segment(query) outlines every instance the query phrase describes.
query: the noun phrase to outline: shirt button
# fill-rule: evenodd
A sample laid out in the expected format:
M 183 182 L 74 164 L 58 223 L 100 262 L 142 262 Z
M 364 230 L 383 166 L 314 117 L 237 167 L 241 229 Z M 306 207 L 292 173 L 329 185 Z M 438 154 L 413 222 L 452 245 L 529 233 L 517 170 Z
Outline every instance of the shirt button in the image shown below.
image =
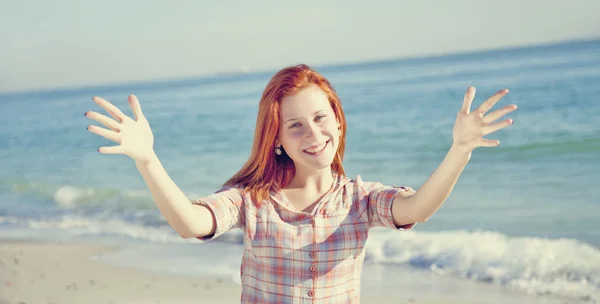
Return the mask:
M 312 266 L 309 268 L 311 272 L 314 272 L 316 269 L 316 267 L 314 266 Z
M 310 255 L 311 258 L 315 258 L 316 257 L 316 253 L 315 252 L 311 252 Z
M 314 218 L 311 218 L 310 221 L 310 222 L 313 226 L 316 222 Z
M 310 297 L 311 297 L 315 294 L 314 293 L 311 289 L 311 291 L 308 291 L 307 295 Z

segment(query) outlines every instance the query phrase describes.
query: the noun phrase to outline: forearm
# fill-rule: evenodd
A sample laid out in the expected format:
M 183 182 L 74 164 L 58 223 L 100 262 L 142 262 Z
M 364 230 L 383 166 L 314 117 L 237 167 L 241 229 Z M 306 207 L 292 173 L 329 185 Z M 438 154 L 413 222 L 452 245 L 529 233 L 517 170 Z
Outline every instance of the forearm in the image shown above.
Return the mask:
M 460 175 L 470 159 L 472 152 L 467 152 L 453 145 L 440 165 L 414 195 L 409 198 L 407 203 L 415 207 L 416 217 L 425 221 L 437 211 L 449 196 L 453 189 Z
M 207 217 L 203 219 L 199 208 L 194 206 L 186 196 L 172 180 L 167 173 L 156 155 L 147 163 L 136 162 L 136 166 L 143 177 L 151 193 L 155 203 L 161 213 L 170 225 L 175 230 L 182 236 L 189 236 L 192 231 L 210 231 L 211 219 Z

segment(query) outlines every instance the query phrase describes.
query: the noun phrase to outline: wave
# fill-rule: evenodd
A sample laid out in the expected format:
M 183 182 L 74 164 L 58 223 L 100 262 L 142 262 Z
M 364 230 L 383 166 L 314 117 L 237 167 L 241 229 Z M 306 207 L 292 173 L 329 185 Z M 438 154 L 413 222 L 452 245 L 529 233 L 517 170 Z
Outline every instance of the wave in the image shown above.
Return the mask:
M 536 237 L 512 237 L 500 233 L 487 231 L 459 231 L 429 232 L 372 230 L 366 248 L 365 263 L 376 263 L 402 266 L 433 272 L 437 274 L 514 287 L 529 293 L 546 294 L 593 299 L 593 295 L 600 294 L 600 249 L 573 239 L 548 239 Z M 115 219 L 93 219 L 76 216 L 64 216 L 56 219 L 26 220 L 13 217 L 0 217 L 0 226 L 5 225 L 31 229 L 36 231 L 59 230 L 73 236 L 115 236 L 164 244 L 175 243 L 203 243 L 196 239 L 181 239 L 169 226 L 151 227 Z M 243 244 L 243 233 L 239 230 L 232 230 L 215 241 L 239 245 Z
M 372 263 L 393 264 L 428 270 L 443 275 L 456 276 L 472 280 L 504 285 L 514 287 L 532 294 L 553 294 L 563 296 L 593 299 L 594 295 L 600 294 L 600 249 L 573 239 L 549 239 L 534 237 L 511 237 L 497 232 L 481 231 L 472 232 L 462 231 L 437 232 L 433 233 L 408 231 L 403 233 L 393 233 L 371 234 L 367 248 L 367 261 Z
M 45 203 L 51 202 L 55 208 L 66 210 L 71 210 L 79 208 L 85 208 L 92 209 L 97 207 L 102 208 L 101 212 L 110 211 L 122 212 L 125 211 L 156 210 L 151 193 L 145 189 L 139 190 L 108 188 L 78 186 L 66 184 L 62 185 L 45 182 L 18 181 L 10 180 L 2 180 L 0 183 L 0 189 L 6 189 L 7 191 L 28 197 L 34 197 L 41 200 Z M 32 200 L 25 199 L 24 202 L 31 202 Z

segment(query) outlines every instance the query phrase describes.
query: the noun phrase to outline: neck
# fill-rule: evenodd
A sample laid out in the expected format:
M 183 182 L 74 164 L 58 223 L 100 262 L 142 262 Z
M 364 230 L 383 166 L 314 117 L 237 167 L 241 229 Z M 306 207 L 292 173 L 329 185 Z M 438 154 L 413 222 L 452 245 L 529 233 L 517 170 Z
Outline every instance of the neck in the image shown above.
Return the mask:
M 314 189 L 320 192 L 327 191 L 331 186 L 333 182 L 333 173 L 330 167 L 325 169 L 314 171 L 308 172 L 301 170 L 297 169 L 295 174 L 290 183 L 286 188 Z

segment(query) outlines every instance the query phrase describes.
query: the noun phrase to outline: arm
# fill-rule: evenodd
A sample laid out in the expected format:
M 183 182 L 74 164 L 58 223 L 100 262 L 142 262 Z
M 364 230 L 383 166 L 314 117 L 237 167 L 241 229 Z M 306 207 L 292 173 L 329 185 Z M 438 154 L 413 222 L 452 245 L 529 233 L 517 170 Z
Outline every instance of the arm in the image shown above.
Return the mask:
M 190 201 L 172 180 L 164 169 L 157 156 L 154 154 L 150 161 L 144 162 L 136 161 L 136 166 L 140 172 L 149 188 L 155 203 L 162 214 L 170 225 L 183 238 L 199 237 L 210 235 L 214 233 L 216 228 L 216 220 L 212 212 L 205 206 L 191 203 Z
M 460 175 L 471 157 L 471 152 L 466 152 L 462 151 L 453 145 L 440 165 L 416 193 L 408 196 L 404 195 L 397 195 L 394 199 L 392 206 L 392 214 L 395 224 L 399 226 L 419 222 L 424 222 L 438 210 L 448 197 L 452 191 Z
M 508 93 L 506 89 L 499 91 L 471 113 L 470 109 L 475 93 L 475 87 L 469 87 L 465 95 L 462 107 L 458 113 L 453 130 L 453 144 L 441 164 L 417 192 L 411 195 L 397 195 L 394 199 L 392 206 L 392 216 L 396 224 L 400 225 L 425 221 L 437 211 L 448 197 L 453 189 L 460 175 L 471 157 L 472 151 L 478 147 L 494 147 L 499 146 L 500 142 L 496 140 L 485 139 L 484 136 L 509 126 L 514 122 L 511 118 L 497 123 L 492 123 L 504 115 L 517 109 L 517 105 L 509 105 L 485 115 L 498 101 Z
M 124 154 L 134 159 L 138 168 L 151 192 L 155 203 L 162 214 L 173 228 L 183 237 L 203 236 L 213 233 L 216 228 L 216 220 L 212 212 L 205 206 L 195 205 L 191 203 L 178 187 L 174 183 L 163 168 L 154 151 L 154 136 L 148 121 L 142 111 L 139 101 L 135 95 L 131 94 L 128 98 L 129 104 L 136 119 L 130 118 L 118 108 L 109 102 L 97 96 L 91 99 L 106 110 L 114 119 L 93 111 L 88 111 L 84 115 L 101 123 L 108 128 L 103 128 L 96 126 L 88 126 L 87 130 L 120 144 L 116 146 L 98 148 L 98 152 L 105 154 Z

